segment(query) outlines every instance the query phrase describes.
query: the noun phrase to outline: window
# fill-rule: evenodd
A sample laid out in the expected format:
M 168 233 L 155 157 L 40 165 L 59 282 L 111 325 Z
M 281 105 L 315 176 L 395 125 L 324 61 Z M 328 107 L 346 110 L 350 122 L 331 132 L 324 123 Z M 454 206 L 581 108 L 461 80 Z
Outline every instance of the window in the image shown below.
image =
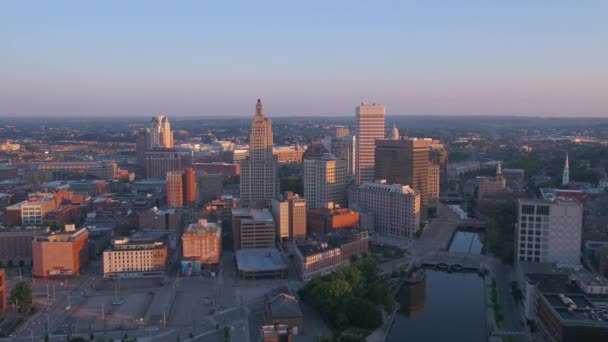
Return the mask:
M 534 205 L 522 205 L 522 213 L 525 214 L 534 214 Z
M 537 215 L 549 216 L 549 206 L 538 206 L 537 209 Z

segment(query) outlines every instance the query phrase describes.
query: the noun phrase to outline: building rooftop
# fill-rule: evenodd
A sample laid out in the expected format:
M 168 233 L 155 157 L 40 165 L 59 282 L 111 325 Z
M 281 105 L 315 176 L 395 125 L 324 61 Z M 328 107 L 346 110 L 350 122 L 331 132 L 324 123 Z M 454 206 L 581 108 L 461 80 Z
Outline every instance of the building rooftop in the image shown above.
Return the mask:
M 279 251 L 275 248 L 252 248 L 248 249 L 241 249 L 236 252 L 237 266 L 240 271 L 252 272 L 279 271 L 286 270 L 287 266 L 283 260 Z
M 157 249 L 161 249 L 165 248 L 165 242 L 159 238 L 153 237 L 119 237 L 114 239 L 113 240 L 111 246 L 108 250 L 138 250 Z
M 527 274 L 527 280 L 537 286 L 539 295 L 543 297 L 548 305 L 555 313 L 557 318 L 566 323 L 571 323 L 591 325 L 599 325 L 608 329 L 608 310 L 605 305 L 608 300 L 608 296 L 604 295 L 599 296 L 595 295 L 590 296 L 585 294 L 577 282 L 572 276 L 576 274 L 577 270 L 570 274 Z
M 272 298 L 268 300 L 268 306 L 270 313 L 273 318 L 285 318 L 302 317 L 303 315 L 298 301 L 295 296 L 287 293 L 279 293 Z
M 344 228 L 325 234 L 320 240 L 308 240 L 295 242 L 295 245 L 303 256 L 308 256 L 336 248 L 340 248 L 341 246 L 357 240 L 358 234 L 367 232 L 356 228 Z
M 188 226 L 185 234 L 193 234 L 204 235 L 210 233 L 216 234 L 221 236 L 221 226 L 217 223 L 208 222 L 207 219 L 199 219 L 197 223 L 193 223 Z
M 47 234 L 35 236 L 34 239 L 35 241 L 46 242 L 53 242 L 51 243 L 60 242 L 73 242 L 80 238 L 86 234 L 88 235 L 88 231 L 86 228 L 82 228 L 77 231 L 73 232 L 68 232 L 66 231 L 58 233 Z
M 270 211 L 266 210 L 257 209 L 249 208 L 233 208 L 232 211 L 232 215 L 238 217 L 242 217 L 242 221 L 251 220 L 257 222 L 267 221 L 268 222 L 274 222 L 273 216 Z
M 383 192 L 387 192 L 405 194 L 415 195 L 418 193 L 408 185 L 394 184 L 387 184 L 385 180 L 380 180 L 375 182 L 364 182 L 358 187 L 361 189 L 376 191 Z
M 41 198 L 33 198 L 26 200 L 22 201 L 7 207 L 7 209 L 17 210 L 23 207 L 32 206 L 36 206 L 48 203 L 55 200 L 53 197 L 43 197 Z
M 575 199 L 570 197 L 566 197 L 558 196 L 553 197 L 550 195 L 546 198 L 519 198 L 518 201 L 523 204 L 544 204 L 548 205 L 552 204 L 569 205 L 578 206 L 583 205 Z

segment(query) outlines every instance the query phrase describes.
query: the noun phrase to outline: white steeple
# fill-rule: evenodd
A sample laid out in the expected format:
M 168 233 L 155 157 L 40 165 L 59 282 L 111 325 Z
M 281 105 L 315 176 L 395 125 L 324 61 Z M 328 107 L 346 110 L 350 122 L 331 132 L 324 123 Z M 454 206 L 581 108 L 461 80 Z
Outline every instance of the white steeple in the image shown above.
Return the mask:
M 565 165 L 563 170 L 562 185 L 568 185 L 569 183 L 569 160 L 568 153 L 567 153 L 565 161 Z
M 400 135 L 398 130 L 396 126 L 396 124 L 395 123 L 391 133 L 391 140 L 398 140 L 400 139 Z
M 497 176 L 498 176 L 502 174 L 502 162 L 500 162 L 497 164 L 496 175 Z

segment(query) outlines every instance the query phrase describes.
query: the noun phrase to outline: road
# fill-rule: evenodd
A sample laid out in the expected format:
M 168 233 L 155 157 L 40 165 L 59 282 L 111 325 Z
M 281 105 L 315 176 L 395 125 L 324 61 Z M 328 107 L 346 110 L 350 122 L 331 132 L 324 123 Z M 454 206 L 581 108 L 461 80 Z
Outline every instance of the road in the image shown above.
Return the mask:
M 501 263 L 498 259 L 492 258 L 490 264 L 491 271 L 496 280 L 499 303 L 504 317 L 501 330 L 506 331 L 525 331 L 526 329 L 525 325 L 521 320 L 521 316 L 518 305 L 515 302 L 511 294 L 511 282 L 512 268 Z M 524 336 L 511 336 L 511 341 L 516 342 L 526 342 L 529 340 Z

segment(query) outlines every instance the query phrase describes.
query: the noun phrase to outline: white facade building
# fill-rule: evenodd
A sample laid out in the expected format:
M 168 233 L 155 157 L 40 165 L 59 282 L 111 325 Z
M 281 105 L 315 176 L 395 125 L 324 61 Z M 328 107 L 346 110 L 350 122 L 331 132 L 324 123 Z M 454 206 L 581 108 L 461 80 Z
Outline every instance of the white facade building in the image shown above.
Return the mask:
M 578 201 L 569 199 L 557 198 L 553 201 L 534 199 L 519 199 L 518 204 L 518 219 L 516 233 L 515 257 L 517 261 L 538 262 L 547 262 L 568 265 L 580 265 L 583 206 Z

